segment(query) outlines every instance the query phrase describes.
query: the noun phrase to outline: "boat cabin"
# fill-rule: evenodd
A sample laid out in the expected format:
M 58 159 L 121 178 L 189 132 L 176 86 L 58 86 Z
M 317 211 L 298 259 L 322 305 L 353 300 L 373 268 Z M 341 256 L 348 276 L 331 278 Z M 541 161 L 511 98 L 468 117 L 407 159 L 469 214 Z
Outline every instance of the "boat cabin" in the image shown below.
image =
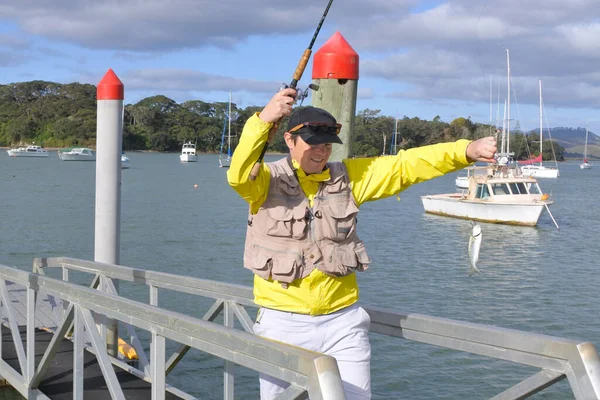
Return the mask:
M 184 144 L 182 148 L 182 155 L 195 155 L 196 153 L 196 148 L 195 144 L 194 144 L 190 142 Z
M 544 195 L 539 186 L 537 180 L 529 177 L 517 176 L 515 172 L 506 170 L 502 167 L 498 168 L 488 168 L 474 169 L 469 180 L 469 189 L 466 197 L 470 200 L 487 200 L 495 202 L 503 202 L 520 201 L 527 197 L 536 200 L 541 200 Z

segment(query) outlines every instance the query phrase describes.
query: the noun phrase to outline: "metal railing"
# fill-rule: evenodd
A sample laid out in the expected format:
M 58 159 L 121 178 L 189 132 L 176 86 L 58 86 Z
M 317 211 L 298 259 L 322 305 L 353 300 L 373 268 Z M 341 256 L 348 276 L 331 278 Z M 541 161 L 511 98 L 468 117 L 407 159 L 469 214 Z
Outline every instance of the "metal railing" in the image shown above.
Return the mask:
M 524 399 L 566 378 L 576 399 L 600 399 L 600 360 L 594 344 L 527 332 L 410 313 L 406 314 L 386 309 L 365 307 L 371 318 L 371 332 L 392 336 L 539 368 L 541 370 L 499 394 L 493 399 Z M 252 333 L 252 321 L 244 307 L 255 307 L 251 287 L 139 269 L 68 258 L 48 258 L 34 260 L 34 271 L 43 273 L 45 267 L 61 267 L 63 279 L 68 280 L 70 270 L 88 272 L 109 283 L 114 279 L 148 285 L 150 289 L 150 305 L 158 304 L 158 288 L 166 289 L 215 299 L 214 303 L 206 313 L 203 319 L 212 322 L 220 313 L 224 313 L 224 325 L 234 328 L 234 315 L 238 318 L 244 330 Z M 224 398 L 233 400 L 233 383 L 232 364 L 240 362 L 234 357 L 221 357 L 226 360 Z M 166 362 L 165 374 L 169 373 L 184 356 L 190 345 L 182 341 L 183 346 Z M 280 357 L 281 353 L 256 353 L 257 360 L 273 366 L 274 361 L 268 357 Z M 140 358 L 144 370 L 144 354 L 138 339 L 133 335 L 135 349 L 142 354 Z M 295 371 L 296 394 L 304 381 L 298 380 L 299 371 Z M 289 375 L 276 375 L 274 369 L 265 367 L 262 371 L 277 377 Z M 277 342 L 260 342 L 280 348 Z M 306 376 L 316 373 L 303 370 Z M 283 398 L 295 398 L 290 393 Z M 344 397 L 326 397 L 338 399 Z
M 186 348 L 194 348 L 222 359 L 289 382 L 291 386 L 279 397 L 283 399 L 311 398 L 336 400 L 345 398 L 335 358 L 322 354 L 262 338 L 238 329 L 202 320 L 121 297 L 110 293 L 0 265 L 0 293 L 4 314 L 8 319 L 21 373 L 0 358 L 0 374 L 26 398 L 48 399 L 38 388 L 61 342 L 72 326 L 74 347 L 73 388 L 74 399 L 83 399 L 83 358 L 85 349 L 94 353 L 113 399 L 125 399 L 114 369 L 113 364 L 151 384 L 152 399 L 164 399 L 166 390 L 186 400 L 194 397 L 165 383 L 169 365 L 166 360 L 166 338 L 179 343 Z M 136 368 L 108 355 L 105 341 L 95 324 L 97 315 L 118 320 L 129 325 L 151 332 L 150 357 L 145 356 L 143 348 L 137 347 L 143 354 L 143 369 Z M 39 292 L 64 300 L 68 305 L 39 364 L 35 366 L 35 308 L 36 298 Z M 105 288 L 113 286 L 110 277 L 134 281 L 142 281 L 154 288 L 173 285 L 190 278 L 172 276 L 165 282 L 154 281 L 158 276 L 144 276 L 146 271 L 69 259 L 50 260 L 50 266 L 57 262 L 72 268 L 91 267 L 95 270 L 107 268 L 107 273 L 100 273 Z M 12 282 L 27 289 L 27 315 L 26 350 L 23 344 L 5 282 Z M 239 308 L 229 304 L 229 300 L 224 300 L 226 316 L 239 312 Z M 233 398 L 233 386 L 231 381 L 226 384 L 227 398 Z M 91 340 L 88 346 L 84 341 L 84 331 Z

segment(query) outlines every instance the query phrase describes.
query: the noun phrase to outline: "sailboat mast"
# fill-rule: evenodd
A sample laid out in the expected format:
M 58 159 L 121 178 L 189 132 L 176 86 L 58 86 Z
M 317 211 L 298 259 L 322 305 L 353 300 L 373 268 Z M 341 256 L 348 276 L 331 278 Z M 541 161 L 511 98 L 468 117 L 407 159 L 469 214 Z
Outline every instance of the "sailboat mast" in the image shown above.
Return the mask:
M 490 131 L 490 135 L 492 135 L 493 134 L 492 129 L 492 113 L 493 115 L 492 104 L 492 77 L 490 74 L 489 81 L 489 94 L 490 98 L 489 103 L 489 119 Z
M 508 154 L 510 147 L 510 99 L 511 95 L 510 78 L 510 62 L 509 49 L 506 49 L 507 59 L 507 118 L 506 151 Z
M 500 127 L 499 120 L 499 114 L 500 96 L 500 82 L 498 79 L 497 86 L 497 100 L 496 119 L 496 127 L 498 128 Z
M 229 97 L 228 116 L 228 155 L 231 155 L 231 90 L 229 93 Z
M 543 121 L 543 112 L 542 91 L 542 81 L 543 80 L 539 79 L 539 105 L 540 109 L 539 113 L 540 135 L 540 155 L 542 159 L 540 159 L 540 165 L 541 167 L 543 163 Z
M 398 124 L 398 118 L 396 117 L 395 121 L 394 140 L 394 154 L 397 154 L 398 150 L 398 134 L 397 130 Z
M 504 106 L 503 115 L 502 132 L 501 149 L 501 153 L 504 154 L 507 152 L 506 149 L 506 132 L 507 112 L 507 103 L 505 99 Z
M 587 162 L 587 151 L 588 135 L 588 131 L 589 125 L 590 124 L 586 125 L 586 135 L 584 149 L 584 162 Z

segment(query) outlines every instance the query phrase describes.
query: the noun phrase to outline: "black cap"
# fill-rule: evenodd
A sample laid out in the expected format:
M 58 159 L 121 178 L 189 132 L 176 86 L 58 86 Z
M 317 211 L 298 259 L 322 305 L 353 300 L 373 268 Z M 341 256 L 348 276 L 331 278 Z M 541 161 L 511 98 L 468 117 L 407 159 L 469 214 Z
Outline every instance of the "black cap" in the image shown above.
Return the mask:
M 338 125 L 336 119 L 328 111 L 315 107 L 305 107 L 300 109 L 296 109 L 292 114 L 289 119 L 287 127 L 287 132 L 300 125 L 306 123 L 317 123 L 334 128 Z M 341 144 L 343 143 L 334 129 L 311 129 L 305 126 L 293 132 L 299 136 L 309 145 L 316 145 L 326 143 L 336 143 Z

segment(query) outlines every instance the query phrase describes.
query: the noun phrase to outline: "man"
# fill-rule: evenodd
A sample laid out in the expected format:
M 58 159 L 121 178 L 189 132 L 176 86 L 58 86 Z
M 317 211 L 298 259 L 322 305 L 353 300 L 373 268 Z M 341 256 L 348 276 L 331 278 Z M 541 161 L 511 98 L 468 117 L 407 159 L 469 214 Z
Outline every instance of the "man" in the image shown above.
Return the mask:
M 254 328 L 255 334 L 330 355 L 336 357 L 347 399 L 370 399 L 370 346 L 368 336 L 370 317 L 357 303 L 359 293 L 355 274 L 368 268 L 370 261 L 363 242 L 358 238 L 356 220 L 360 204 L 394 195 L 412 185 L 462 168 L 475 161 L 493 162 L 497 142 L 491 137 L 471 142 L 463 140 L 400 151 L 399 155 L 345 160 L 339 163 L 328 163 L 333 143 L 342 143 L 338 136 L 341 127 L 327 111 L 312 107 L 297 110 L 290 116 L 284 138 L 291 154 L 274 163 L 263 163 L 255 181 L 249 180 L 249 174 L 258 157 L 274 123 L 291 114 L 295 89 L 286 89 L 277 93 L 261 112 L 248 120 L 233 156 L 228 175 L 228 182 L 250 205 L 244 260 L 244 266 L 254 272 L 254 301 L 261 307 Z M 273 399 L 289 384 L 262 374 L 260 378 L 261 399 Z

